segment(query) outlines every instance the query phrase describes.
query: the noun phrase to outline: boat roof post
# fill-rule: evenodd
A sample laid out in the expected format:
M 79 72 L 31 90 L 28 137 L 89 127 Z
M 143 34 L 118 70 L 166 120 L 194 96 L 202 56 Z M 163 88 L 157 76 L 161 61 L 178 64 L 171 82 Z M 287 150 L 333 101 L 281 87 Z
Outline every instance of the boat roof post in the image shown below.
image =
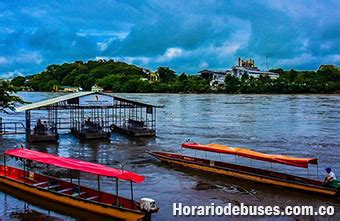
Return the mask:
M 130 181 L 131 195 L 131 200 L 134 201 L 133 190 L 133 185 L 132 181 Z
M 69 171 L 70 182 L 73 183 L 72 174 L 72 170 L 70 168 Z
M 4 175 L 6 178 L 6 155 L 5 152 L 3 157 L 4 159 Z
M 80 189 L 80 172 L 79 170 L 78 183 L 78 188 L 79 194 L 81 192 Z
M 97 175 L 97 179 L 98 191 L 100 194 L 100 177 L 101 176 Z
M 309 167 L 307 168 L 308 174 L 308 178 L 310 178 L 310 174 Z
M 22 159 L 23 161 L 23 169 L 24 175 L 22 176 L 26 177 L 26 159 Z M 26 183 L 26 179 L 24 179 L 24 183 Z
M 116 178 L 116 203 L 117 207 L 119 204 L 119 200 L 118 193 L 119 195 L 118 186 L 118 178 Z

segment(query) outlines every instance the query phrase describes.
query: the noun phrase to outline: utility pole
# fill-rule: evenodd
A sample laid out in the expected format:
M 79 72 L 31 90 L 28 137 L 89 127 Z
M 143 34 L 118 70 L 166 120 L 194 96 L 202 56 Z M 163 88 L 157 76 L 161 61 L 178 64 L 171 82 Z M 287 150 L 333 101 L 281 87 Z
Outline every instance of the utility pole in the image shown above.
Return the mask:
M 268 67 L 268 56 L 266 54 L 266 70 L 270 69 Z

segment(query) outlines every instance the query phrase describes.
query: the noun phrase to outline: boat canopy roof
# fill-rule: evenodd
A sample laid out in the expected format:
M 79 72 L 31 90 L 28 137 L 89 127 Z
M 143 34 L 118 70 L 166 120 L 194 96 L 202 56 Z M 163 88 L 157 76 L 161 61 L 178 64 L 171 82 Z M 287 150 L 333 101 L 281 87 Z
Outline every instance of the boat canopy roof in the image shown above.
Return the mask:
M 109 167 L 102 165 L 70 158 L 62 157 L 50 154 L 40 152 L 22 148 L 18 149 L 7 150 L 4 154 L 12 156 L 30 160 L 45 164 L 52 165 L 60 167 L 84 172 L 102 176 L 111 177 L 134 182 L 139 183 L 144 181 L 144 176 L 129 171 L 117 169 Z
M 299 158 L 282 155 L 271 154 L 267 154 L 259 152 L 244 148 L 235 147 L 231 147 L 218 144 L 207 144 L 205 145 L 197 143 L 188 142 L 182 144 L 182 147 L 187 148 L 193 149 L 213 152 L 225 154 L 231 154 L 249 158 L 264 161 L 283 164 L 299 167 L 308 168 L 308 164 L 317 164 L 317 158 Z

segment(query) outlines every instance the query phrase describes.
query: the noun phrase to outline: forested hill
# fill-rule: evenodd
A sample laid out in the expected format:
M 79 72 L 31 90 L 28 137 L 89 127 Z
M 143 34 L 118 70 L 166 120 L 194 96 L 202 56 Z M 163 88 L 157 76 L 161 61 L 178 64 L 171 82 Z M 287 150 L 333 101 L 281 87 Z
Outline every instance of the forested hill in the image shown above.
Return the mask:
M 118 75 L 122 77 L 125 76 L 142 78 L 140 77 L 147 77 L 142 68 L 136 66 L 121 62 L 117 62 L 112 60 L 107 61 L 101 60 L 97 61 L 89 61 L 87 62 L 77 61 L 73 63 L 66 63 L 59 65 L 51 65 L 47 67 L 45 71 L 33 76 L 29 81 L 29 85 L 35 90 L 42 91 L 51 91 L 54 86 L 56 85 L 60 87 L 63 86 L 81 86 L 84 90 L 88 90 L 99 80 L 110 75 Z
M 102 87 L 106 90 L 110 90 L 114 92 L 187 92 L 206 93 L 210 92 L 209 82 L 198 76 L 187 76 L 186 74 L 178 75 L 174 71 L 167 67 L 159 67 L 156 71 L 156 73 L 152 73 L 148 70 L 134 65 L 112 60 L 98 60 L 85 62 L 79 61 L 72 63 L 66 63 L 58 65 L 50 65 L 45 70 L 38 74 L 27 77 L 20 76 L 13 79 L 12 84 L 18 88 L 31 88 L 37 91 L 52 91 L 56 86 L 60 89 L 66 86 L 80 87 L 84 90 L 90 90 L 92 85 L 96 84 Z M 150 73 L 157 76 L 154 81 L 150 80 Z

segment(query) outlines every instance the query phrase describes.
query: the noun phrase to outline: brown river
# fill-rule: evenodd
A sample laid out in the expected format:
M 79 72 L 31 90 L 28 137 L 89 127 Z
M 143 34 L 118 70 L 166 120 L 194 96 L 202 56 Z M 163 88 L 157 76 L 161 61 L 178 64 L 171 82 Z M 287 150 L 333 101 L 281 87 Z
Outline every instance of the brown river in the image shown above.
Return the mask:
M 155 199 L 161 210 L 153 216 L 153 220 L 251 220 L 340 220 L 340 200 L 332 198 L 280 188 L 174 167 L 161 163 L 146 153 L 147 150 L 179 152 L 193 155 L 193 151 L 180 149 L 180 144 L 188 139 L 202 143 L 217 143 L 232 146 L 250 148 L 264 153 L 290 155 L 300 157 L 319 157 L 318 174 L 316 165 L 312 165 L 309 170 L 274 164 L 273 170 L 323 180 L 325 167 L 331 167 L 340 178 L 340 96 L 332 95 L 219 95 L 215 94 L 203 95 L 179 94 L 118 94 L 120 96 L 165 106 L 157 110 L 157 137 L 149 139 L 131 139 L 119 134 L 112 134 L 111 142 L 91 142 L 81 143 L 67 131 L 62 131 L 58 144 L 33 144 L 29 146 L 33 149 L 66 157 L 71 157 L 116 167 L 122 167 L 146 176 L 145 182 L 134 186 L 135 198 L 148 197 Z M 290 216 L 268 217 L 173 217 L 172 212 L 172 203 L 182 203 L 186 205 L 208 205 L 213 202 L 217 205 L 225 205 L 229 202 L 236 206 L 243 202 L 247 205 L 275 205 L 282 206 L 310 205 L 314 207 L 333 205 L 337 214 L 332 217 L 298 217 Z M 0 195 L 0 220 L 98 220 L 98 217 L 64 208 L 58 208 L 40 199 L 32 199 L 19 193 L 9 193 L 2 191 Z M 0 153 L 26 142 L 25 135 L 0 135 Z M 34 102 L 61 95 L 54 93 L 26 92 L 18 94 L 26 100 Z M 96 177 L 83 174 L 81 184 L 96 187 Z M 102 190 L 114 193 L 114 180 L 104 179 L 102 183 Z M 23 114 L 0 115 L 8 121 L 24 121 Z M 219 156 L 212 153 L 197 153 L 196 156 L 219 160 Z M 252 161 L 252 166 L 262 168 L 270 168 L 270 163 Z M 129 184 L 121 183 L 122 194 L 129 196 Z M 235 163 L 235 157 L 222 155 L 222 161 Z M 249 159 L 238 158 L 236 163 L 250 165 Z M 203 184 L 211 188 L 196 188 Z

